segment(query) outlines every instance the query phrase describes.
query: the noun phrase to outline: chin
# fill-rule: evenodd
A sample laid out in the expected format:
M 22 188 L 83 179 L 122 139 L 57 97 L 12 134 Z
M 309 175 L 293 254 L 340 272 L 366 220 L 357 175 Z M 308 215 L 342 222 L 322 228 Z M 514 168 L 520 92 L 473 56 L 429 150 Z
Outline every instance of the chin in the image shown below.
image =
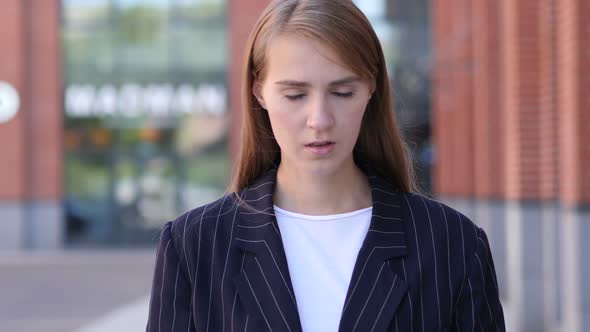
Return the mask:
M 341 162 L 343 161 L 329 158 L 324 159 L 319 159 L 306 161 L 302 168 L 306 170 L 310 174 L 316 176 L 329 176 L 339 172 L 338 171 L 345 165 Z
M 323 158 L 309 158 L 309 156 L 302 156 L 298 155 L 286 158 L 282 158 L 281 164 L 290 164 L 287 168 L 291 168 L 298 171 L 295 171 L 300 174 L 305 174 L 315 176 L 330 176 L 336 174 L 346 166 L 346 159 L 336 154 Z

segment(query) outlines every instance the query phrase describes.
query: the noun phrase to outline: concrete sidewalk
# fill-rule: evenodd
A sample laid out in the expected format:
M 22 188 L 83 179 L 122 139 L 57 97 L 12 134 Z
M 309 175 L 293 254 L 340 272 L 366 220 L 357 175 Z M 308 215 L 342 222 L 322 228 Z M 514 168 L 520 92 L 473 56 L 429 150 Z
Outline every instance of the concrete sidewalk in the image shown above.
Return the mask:
M 48 253 L 28 253 L 0 254 L 0 284 L 2 288 L 0 299 L 0 331 L 38 332 L 99 331 L 144 331 L 147 317 L 148 295 L 150 290 L 155 258 L 155 250 L 125 250 L 83 251 L 77 250 Z M 98 329 L 106 322 L 123 324 L 124 328 Z
M 149 306 L 149 295 L 127 305 L 123 306 L 92 322 L 77 330 L 76 332 L 107 332 L 114 331 L 137 332 L 142 332 L 146 330 L 146 326 Z

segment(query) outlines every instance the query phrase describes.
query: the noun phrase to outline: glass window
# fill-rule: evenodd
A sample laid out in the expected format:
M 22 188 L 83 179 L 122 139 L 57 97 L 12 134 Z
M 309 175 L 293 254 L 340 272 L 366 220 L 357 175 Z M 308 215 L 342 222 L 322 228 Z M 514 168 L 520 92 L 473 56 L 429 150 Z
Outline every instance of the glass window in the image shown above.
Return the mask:
M 228 127 L 226 73 L 227 62 L 225 8 L 225 1 L 197 1 L 113 0 L 105 1 L 63 0 L 62 30 L 65 89 L 64 93 L 66 208 L 68 223 L 68 240 L 71 245 L 84 245 L 148 243 L 162 224 L 182 212 L 218 197 L 226 187 L 229 173 L 226 152 Z
M 395 111 L 399 120 L 399 124 L 412 150 L 420 186 L 426 192 L 431 192 L 431 170 L 433 166 L 433 149 L 431 136 L 430 105 L 430 63 L 431 59 L 429 11 L 430 1 L 424 0 L 359 0 L 354 1 L 370 20 L 381 41 L 385 55 L 394 95 Z

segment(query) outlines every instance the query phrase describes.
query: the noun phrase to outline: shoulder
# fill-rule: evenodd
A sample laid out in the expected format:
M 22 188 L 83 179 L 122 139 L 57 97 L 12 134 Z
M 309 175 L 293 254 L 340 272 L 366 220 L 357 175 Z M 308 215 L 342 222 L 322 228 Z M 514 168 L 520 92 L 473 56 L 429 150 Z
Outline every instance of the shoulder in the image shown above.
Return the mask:
M 197 228 L 209 227 L 214 226 L 219 221 L 225 220 L 228 216 L 233 213 L 238 205 L 235 193 L 228 193 L 214 201 L 208 203 L 197 207 L 186 212 L 176 217 L 172 222 L 172 228 L 179 232 L 191 231 Z
M 163 230 L 164 234 L 167 230 L 174 243 L 182 243 L 193 242 L 195 236 L 200 236 L 200 240 L 206 239 L 208 233 L 229 231 L 226 220 L 233 217 L 238 206 L 235 193 L 228 193 L 214 201 L 208 203 L 194 208 L 179 215 L 164 225 Z
M 403 211 L 405 220 L 412 224 L 417 232 L 416 237 L 421 237 L 433 242 L 437 250 L 447 249 L 449 253 L 465 257 L 471 256 L 476 250 L 481 238 L 485 238 L 485 232 L 463 213 L 435 199 L 426 197 L 422 195 L 414 193 L 404 193 L 403 203 L 406 208 Z
M 430 198 L 420 194 L 414 193 L 402 193 L 403 197 L 403 201 L 410 213 L 417 212 L 422 215 L 423 213 L 432 220 L 433 219 L 439 220 L 458 222 L 461 226 L 472 227 L 470 228 L 476 227 L 472 220 L 461 212 L 433 198 Z
M 232 221 L 238 213 L 238 203 L 235 193 L 229 193 L 210 203 L 197 207 L 179 215 L 167 223 L 161 228 L 160 237 L 160 248 L 173 249 L 179 258 L 188 276 L 194 267 L 199 256 L 209 256 L 210 251 L 214 249 L 214 243 L 221 243 L 226 241 L 230 241 L 233 227 Z

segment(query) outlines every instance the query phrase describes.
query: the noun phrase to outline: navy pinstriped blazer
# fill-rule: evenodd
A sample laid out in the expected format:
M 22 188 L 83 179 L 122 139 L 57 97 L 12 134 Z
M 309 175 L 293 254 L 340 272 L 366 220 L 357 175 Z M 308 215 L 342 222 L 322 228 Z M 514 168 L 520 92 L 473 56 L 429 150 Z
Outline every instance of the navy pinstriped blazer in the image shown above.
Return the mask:
M 369 168 L 365 168 L 372 189 L 373 209 L 370 227 L 357 258 L 343 308 L 339 331 L 505 331 L 504 322 L 492 256 L 485 233 L 467 218 L 446 205 L 418 195 L 398 191 Z M 250 187 L 238 194 L 259 213 L 238 205 L 233 196 L 229 195 L 180 216 L 163 227 L 157 255 L 146 331 L 302 331 L 280 232 L 273 211 L 272 195 L 276 178 L 276 165 Z

